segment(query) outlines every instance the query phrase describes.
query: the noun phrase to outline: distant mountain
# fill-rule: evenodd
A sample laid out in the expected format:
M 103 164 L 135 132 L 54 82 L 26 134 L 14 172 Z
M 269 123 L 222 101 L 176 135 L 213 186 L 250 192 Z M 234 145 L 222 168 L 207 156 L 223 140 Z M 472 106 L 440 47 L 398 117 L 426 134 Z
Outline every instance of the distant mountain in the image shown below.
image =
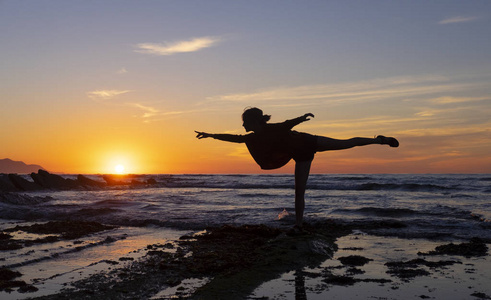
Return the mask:
M 0 173 L 16 173 L 25 174 L 34 172 L 38 172 L 39 169 L 44 169 L 42 166 L 33 164 L 25 164 L 24 162 L 20 161 L 14 161 L 10 159 L 6 158 L 7 159 L 0 159 Z

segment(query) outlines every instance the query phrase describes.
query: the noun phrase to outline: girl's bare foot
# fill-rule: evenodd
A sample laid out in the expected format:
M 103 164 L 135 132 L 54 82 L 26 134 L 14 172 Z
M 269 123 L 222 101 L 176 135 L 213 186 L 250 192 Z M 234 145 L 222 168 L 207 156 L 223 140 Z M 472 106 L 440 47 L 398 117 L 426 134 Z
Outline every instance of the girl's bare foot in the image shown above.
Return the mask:
M 380 141 L 380 144 L 386 144 L 390 146 L 391 147 L 397 147 L 399 146 L 399 142 L 395 138 L 391 137 L 386 137 L 382 135 L 380 135 L 375 138 Z

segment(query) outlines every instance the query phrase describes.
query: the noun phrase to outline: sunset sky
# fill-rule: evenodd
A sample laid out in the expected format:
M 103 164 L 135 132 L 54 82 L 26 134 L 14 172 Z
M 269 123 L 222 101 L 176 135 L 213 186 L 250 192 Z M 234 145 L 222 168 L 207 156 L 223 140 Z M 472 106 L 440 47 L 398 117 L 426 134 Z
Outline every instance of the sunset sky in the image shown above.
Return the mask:
M 78 173 L 112 173 L 116 165 L 124 166 L 127 173 L 291 173 L 294 163 L 275 171 L 262 172 L 249 155 L 245 145 L 195 138 L 194 130 L 210 132 L 243 134 L 241 115 L 245 107 L 256 105 L 272 116 L 271 122 L 278 122 L 312 112 L 316 118 L 297 126 L 296 130 L 337 138 L 383 135 L 396 136 L 402 145 L 397 149 L 376 145 L 348 150 L 318 153 L 312 167 L 312 173 L 491 173 L 491 1 L 328 1 L 48 1 L 28 1 L 2 0 L 0 4 L 0 157 L 41 165 L 51 172 Z

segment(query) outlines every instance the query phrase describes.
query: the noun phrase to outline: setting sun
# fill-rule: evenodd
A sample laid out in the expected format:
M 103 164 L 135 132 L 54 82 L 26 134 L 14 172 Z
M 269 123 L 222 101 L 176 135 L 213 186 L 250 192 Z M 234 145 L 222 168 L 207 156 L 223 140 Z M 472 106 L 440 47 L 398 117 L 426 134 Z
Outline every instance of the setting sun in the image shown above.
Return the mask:
M 136 151 L 126 149 L 122 150 L 117 150 L 109 149 L 99 154 L 99 159 L 97 163 L 99 166 L 99 170 L 95 171 L 98 173 L 111 174 L 116 174 L 120 175 L 125 174 L 134 174 L 137 172 L 141 173 L 141 169 L 137 166 L 141 166 L 140 161 L 135 157 L 139 157 L 135 153 Z
M 125 167 L 123 165 L 119 164 L 115 166 L 114 169 L 116 174 L 123 174 L 125 170 Z

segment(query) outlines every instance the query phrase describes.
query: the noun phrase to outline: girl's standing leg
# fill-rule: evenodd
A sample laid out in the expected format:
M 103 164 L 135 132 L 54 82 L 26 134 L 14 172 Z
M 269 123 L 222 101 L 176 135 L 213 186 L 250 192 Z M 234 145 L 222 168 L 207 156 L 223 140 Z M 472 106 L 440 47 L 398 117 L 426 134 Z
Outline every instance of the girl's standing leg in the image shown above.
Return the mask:
M 305 205 L 305 194 L 307 182 L 309 175 L 312 161 L 300 161 L 296 162 L 295 169 L 295 206 L 296 222 L 296 226 L 301 228 L 303 223 L 303 217 Z

